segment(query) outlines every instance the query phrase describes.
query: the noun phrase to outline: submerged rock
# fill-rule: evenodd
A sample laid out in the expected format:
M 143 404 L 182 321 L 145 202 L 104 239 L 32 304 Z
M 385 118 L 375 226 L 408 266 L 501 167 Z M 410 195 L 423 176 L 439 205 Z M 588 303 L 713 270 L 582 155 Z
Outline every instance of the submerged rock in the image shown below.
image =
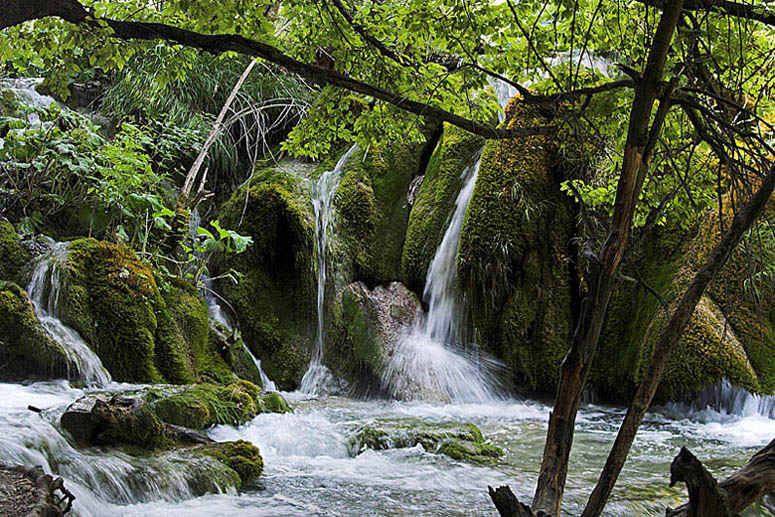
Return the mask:
M 380 450 L 411 447 L 421 445 L 426 452 L 446 455 L 454 459 L 479 463 L 493 463 L 503 455 L 503 451 L 498 447 L 486 443 L 482 434 L 478 427 L 471 423 L 447 422 L 428 422 L 416 419 L 396 419 L 394 420 L 377 420 L 372 423 L 359 427 L 348 440 L 348 449 L 351 455 L 355 456 L 367 449 Z
M 13 283 L 0 281 L 0 366 L 0 380 L 20 380 L 28 377 L 61 378 L 67 376 L 69 362 L 65 350 L 55 342 L 41 324 L 36 315 L 32 304 L 25 290 Z

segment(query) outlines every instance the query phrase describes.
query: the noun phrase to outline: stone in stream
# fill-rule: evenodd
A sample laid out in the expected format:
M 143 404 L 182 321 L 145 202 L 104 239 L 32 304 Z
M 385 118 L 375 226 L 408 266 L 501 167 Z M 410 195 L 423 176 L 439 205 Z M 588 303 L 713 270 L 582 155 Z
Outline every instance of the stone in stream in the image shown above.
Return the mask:
M 130 454 L 162 453 L 171 461 L 185 463 L 191 474 L 189 484 L 197 495 L 246 486 L 263 472 L 263 461 L 257 447 L 246 441 L 217 443 L 199 431 L 171 423 L 167 420 L 186 420 L 185 412 L 192 409 L 189 404 L 201 396 L 206 398 L 198 408 L 207 414 L 203 419 L 200 414 L 191 420 L 198 424 L 232 423 L 238 424 L 253 418 L 259 412 L 285 412 L 291 410 L 284 399 L 277 393 L 259 394 L 257 386 L 243 381 L 230 386 L 196 385 L 164 390 L 152 389 L 143 394 L 135 393 L 128 395 L 93 394 L 82 397 L 70 405 L 62 415 L 59 423 L 81 445 L 105 445 L 121 447 Z M 218 412 L 210 416 L 208 402 L 218 406 Z M 222 395 L 223 399 L 206 400 L 207 396 Z M 170 401 L 166 407 L 163 401 Z
M 360 426 L 351 436 L 348 441 L 348 449 L 351 455 L 355 456 L 367 449 L 380 450 L 413 447 L 419 444 L 428 452 L 446 455 L 454 459 L 479 463 L 492 463 L 502 456 L 503 452 L 499 447 L 486 443 L 482 434 L 478 427 L 471 423 L 447 422 L 428 422 L 417 419 L 384 419 Z

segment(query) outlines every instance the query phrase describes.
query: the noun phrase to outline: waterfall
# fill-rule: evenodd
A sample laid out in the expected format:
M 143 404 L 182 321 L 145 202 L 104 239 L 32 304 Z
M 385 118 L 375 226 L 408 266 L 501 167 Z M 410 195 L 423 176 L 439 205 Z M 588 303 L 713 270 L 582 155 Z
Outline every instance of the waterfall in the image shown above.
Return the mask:
M 51 336 L 65 351 L 70 366 L 75 366 L 76 376 L 81 378 L 91 385 L 106 386 L 111 382 L 111 377 L 96 354 L 76 331 L 63 323 L 59 318 L 59 304 L 62 285 L 61 274 L 66 265 L 68 252 L 68 243 L 61 243 L 55 242 L 49 251 L 40 258 L 36 265 L 30 282 L 27 289 L 37 316 L 43 326 Z
M 316 223 L 316 250 L 318 270 L 317 275 L 317 331 L 310 365 L 302 380 L 301 391 L 310 394 L 317 395 L 327 392 L 334 382 L 333 376 L 329 370 L 322 364 L 324 352 L 325 336 L 324 306 L 327 275 L 327 263 L 328 233 L 333 199 L 347 161 L 358 147 L 356 143 L 340 158 L 334 169 L 323 173 L 314 185 L 311 193 Z
M 771 419 L 775 419 L 775 395 L 765 396 L 756 395 L 738 387 L 733 386 L 728 380 L 725 380 L 698 393 L 689 404 L 692 409 L 701 410 L 710 409 L 727 414 L 746 417 L 751 416 L 760 416 Z
M 20 103 L 35 109 L 46 109 L 57 102 L 52 97 L 39 94 L 35 88 L 44 80 L 41 78 L 18 78 L 14 79 L 0 79 L 0 90 L 12 92 L 16 97 Z M 25 115 L 26 121 L 33 127 L 41 126 L 41 121 L 37 112 L 31 111 Z M 0 148 L 4 146 L 5 139 L 0 136 Z M 13 132 L 24 131 L 20 129 L 12 129 Z
M 424 398 L 456 402 L 485 402 L 497 399 L 497 378 L 496 371 L 501 363 L 478 355 L 476 343 L 468 343 L 469 351 L 464 350 L 466 309 L 456 288 L 456 259 L 465 213 L 472 196 L 478 174 L 481 158 L 477 155 L 475 164 L 466 168 L 461 175 L 463 186 L 456 200 L 455 207 L 451 220 L 429 268 L 423 297 L 428 301 L 429 310 L 422 322 L 401 341 L 382 375 L 382 382 L 395 397 Z

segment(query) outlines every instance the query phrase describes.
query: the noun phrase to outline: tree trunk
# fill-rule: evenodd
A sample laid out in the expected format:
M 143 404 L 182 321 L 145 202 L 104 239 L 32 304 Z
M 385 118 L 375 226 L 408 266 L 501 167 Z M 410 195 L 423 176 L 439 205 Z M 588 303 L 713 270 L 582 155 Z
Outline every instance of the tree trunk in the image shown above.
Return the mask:
M 717 483 L 697 459 L 684 447 L 671 464 L 671 487 L 679 480 L 687 483 L 690 502 L 676 509 L 668 509 L 665 517 L 726 517 L 738 514 L 754 503 L 775 490 L 775 439 L 755 454 L 747 464 L 722 482 Z
M 670 354 L 677 344 L 699 301 L 709 284 L 722 268 L 745 233 L 763 212 L 775 186 L 775 167 L 772 167 L 756 193 L 742 209 L 736 214 L 730 227 L 716 246 L 707 262 L 701 267 L 682 296 L 668 324 L 659 337 L 653 354 L 622 424 L 597 484 L 590 497 L 582 517 L 596 517 L 601 513 L 624 464 L 640 424 L 656 392 L 663 372 Z
M 648 165 L 650 150 L 649 125 L 673 35 L 681 13 L 682 0 L 672 2 L 664 9 L 650 49 L 648 61 L 642 77 L 636 84 L 621 174 L 618 183 L 613 216 L 605 242 L 597 258 L 598 273 L 587 276 L 592 279 L 589 294 L 583 302 L 582 311 L 569 351 L 562 364 L 556 402 L 550 418 L 545 447 L 537 487 L 532 506 L 536 512 L 543 511 L 551 515 L 559 515 L 573 437 L 576 416 L 586 380 L 596 349 L 609 301 L 612 294 L 618 267 L 624 253 L 631 229 L 634 212 Z M 658 134 L 661 129 L 661 121 L 656 119 L 651 135 Z

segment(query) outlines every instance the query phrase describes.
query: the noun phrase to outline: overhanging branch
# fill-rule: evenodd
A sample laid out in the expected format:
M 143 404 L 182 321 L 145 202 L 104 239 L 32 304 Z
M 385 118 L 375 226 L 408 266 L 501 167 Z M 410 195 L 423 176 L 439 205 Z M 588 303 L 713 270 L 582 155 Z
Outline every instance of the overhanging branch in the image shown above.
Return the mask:
M 490 139 L 498 139 L 537 135 L 553 134 L 557 129 L 549 125 L 526 128 L 497 128 L 483 124 L 429 104 L 412 100 L 374 85 L 369 84 L 336 71 L 294 59 L 273 46 L 235 34 L 204 34 L 161 23 L 119 21 L 113 19 L 92 17 L 77 0 L 6 0 L 0 15 L 0 31 L 27 21 L 49 17 L 57 17 L 77 25 L 101 26 L 106 25 L 112 30 L 115 37 L 125 40 L 163 40 L 217 54 L 230 51 L 266 60 L 309 80 L 338 87 L 378 99 L 409 112 L 454 125 L 472 133 Z

